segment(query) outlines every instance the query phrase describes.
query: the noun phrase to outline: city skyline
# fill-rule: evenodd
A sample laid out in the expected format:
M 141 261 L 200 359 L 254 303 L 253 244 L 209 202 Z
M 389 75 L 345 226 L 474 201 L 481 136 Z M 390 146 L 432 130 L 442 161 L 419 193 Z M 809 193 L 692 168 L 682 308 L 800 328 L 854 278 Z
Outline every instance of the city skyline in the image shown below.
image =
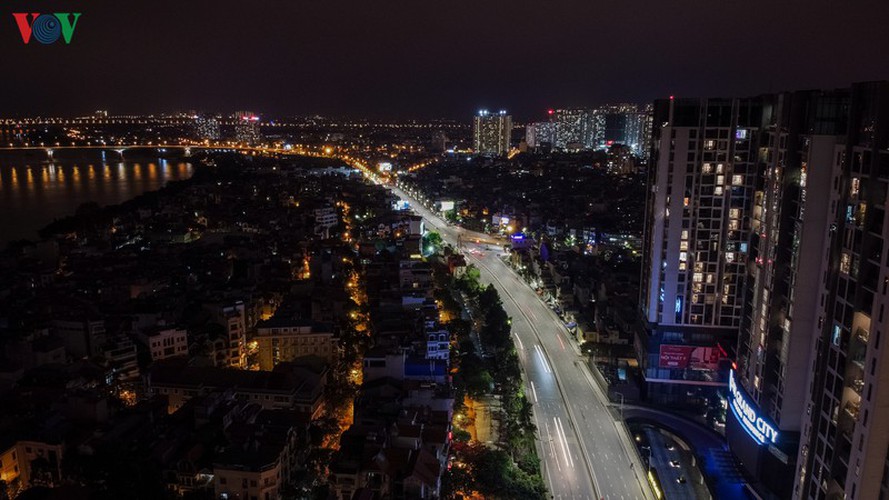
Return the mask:
M 263 21 L 250 22 L 250 10 L 228 1 L 209 6 L 177 3 L 124 6 L 105 0 L 75 6 L 82 13 L 70 45 L 24 44 L 11 16 L 0 33 L 0 56 L 19 76 L 6 82 L 0 107 L 11 114 L 81 114 L 93 109 L 109 109 L 121 114 L 193 109 L 253 109 L 260 113 L 346 115 L 399 119 L 466 116 L 478 109 L 508 109 L 521 121 L 552 107 L 591 107 L 611 102 L 647 102 L 670 95 L 684 96 L 755 95 L 791 88 L 836 88 L 849 82 L 886 79 L 886 71 L 874 66 L 869 55 L 889 50 L 878 23 L 857 23 L 862 13 L 877 19 L 889 15 L 889 5 L 873 2 L 799 6 L 756 2 L 735 6 L 649 3 L 611 5 L 600 2 L 565 1 L 547 5 L 542 18 L 539 5 L 496 1 L 472 4 L 456 3 L 439 10 L 411 2 L 372 3 L 353 1 L 283 4 L 260 3 L 250 9 L 275 15 L 256 16 Z
M 889 70 L 878 62 L 889 50 L 889 2 L 718 2 L 463 0 L 442 4 L 406 0 L 297 2 L 143 2 L 18 0 L 0 14 L 0 57 L 6 70 L 0 100 L 0 408 L 0 499 L 123 498 L 138 500 L 568 500 L 870 500 L 889 498 L 889 351 L 880 337 L 889 326 Z

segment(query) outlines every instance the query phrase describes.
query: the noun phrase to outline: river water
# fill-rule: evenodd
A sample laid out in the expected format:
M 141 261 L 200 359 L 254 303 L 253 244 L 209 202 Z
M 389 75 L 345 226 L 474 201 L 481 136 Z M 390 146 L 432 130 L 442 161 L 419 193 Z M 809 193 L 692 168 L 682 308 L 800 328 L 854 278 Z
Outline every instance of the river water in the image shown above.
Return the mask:
M 104 153 L 97 151 L 65 151 L 66 157 L 48 160 L 44 154 L 0 154 L 0 248 L 11 241 L 21 239 L 36 239 L 38 230 L 54 220 L 74 213 L 78 206 L 86 202 L 95 202 L 103 206 L 121 203 L 147 191 L 159 189 L 168 182 L 190 178 L 194 169 L 188 159 L 151 157 L 128 158 L 112 151 Z

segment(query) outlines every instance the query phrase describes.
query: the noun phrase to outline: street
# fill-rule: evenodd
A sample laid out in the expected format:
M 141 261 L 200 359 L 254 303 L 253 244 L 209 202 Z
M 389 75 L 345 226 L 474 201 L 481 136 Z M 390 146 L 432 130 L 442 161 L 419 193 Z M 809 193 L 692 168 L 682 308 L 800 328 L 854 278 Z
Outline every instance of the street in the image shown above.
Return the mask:
M 499 256 L 501 247 L 489 251 L 490 236 L 448 225 L 401 190 L 391 188 L 398 196 L 410 200 L 413 210 L 423 217 L 430 228 L 440 233 L 445 242 L 456 245 L 459 235 L 466 247 L 479 250 L 466 253 L 468 260 L 480 269 L 482 283 L 493 283 L 498 290 L 505 310 L 512 319 L 512 329 L 525 376 L 526 393 L 533 404 L 545 479 L 554 498 L 561 499 L 581 498 L 640 499 L 652 497 L 644 476 L 644 467 L 634 451 L 628 435 L 609 409 L 607 399 L 595 382 L 580 354 L 578 346 L 559 319 Z

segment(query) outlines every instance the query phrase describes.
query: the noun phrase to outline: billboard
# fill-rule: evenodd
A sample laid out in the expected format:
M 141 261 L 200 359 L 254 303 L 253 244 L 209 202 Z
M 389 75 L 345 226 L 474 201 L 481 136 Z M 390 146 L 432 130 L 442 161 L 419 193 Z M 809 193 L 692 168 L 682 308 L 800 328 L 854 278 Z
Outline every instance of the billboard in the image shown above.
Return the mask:
M 441 201 L 440 204 L 442 213 L 450 210 L 454 210 L 455 206 L 455 205 L 454 201 Z
M 760 413 L 759 409 L 737 382 L 734 370 L 731 370 L 729 376 L 729 403 L 732 413 L 752 439 L 758 444 L 772 444 L 777 443 L 779 431 L 767 416 Z
M 659 359 L 659 368 L 684 369 L 707 370 L 717 370 L 720 357 L 720 353 L 718 347 L 711 347 L 663 344 L 660 346 Z

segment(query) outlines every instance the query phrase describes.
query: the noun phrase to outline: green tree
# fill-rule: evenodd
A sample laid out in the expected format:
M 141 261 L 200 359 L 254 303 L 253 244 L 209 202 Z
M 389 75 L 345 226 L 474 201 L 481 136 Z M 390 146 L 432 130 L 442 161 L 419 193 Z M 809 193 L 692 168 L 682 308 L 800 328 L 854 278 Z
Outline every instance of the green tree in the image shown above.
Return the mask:
M 424 249 L 430 254 L 439 252 L 442 248 L 443 242 L 441 235 L 437 232 L 428 232 L 423 236 L 424 244 Z

